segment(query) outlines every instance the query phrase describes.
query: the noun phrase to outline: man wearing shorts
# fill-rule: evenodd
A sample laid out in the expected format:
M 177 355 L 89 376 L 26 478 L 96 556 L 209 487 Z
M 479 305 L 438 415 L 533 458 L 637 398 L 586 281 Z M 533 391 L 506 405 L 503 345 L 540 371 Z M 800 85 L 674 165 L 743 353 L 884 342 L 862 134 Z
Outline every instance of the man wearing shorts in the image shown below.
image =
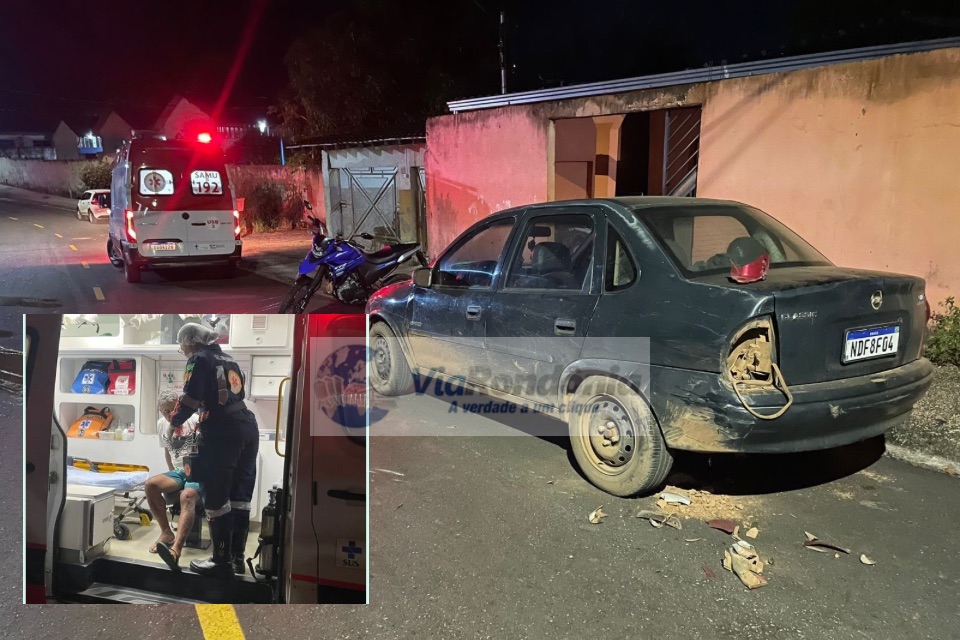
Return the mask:
M 178 438 L 173 437 L 173 431 L 170 422 L 179 394 L 172 390 L 163 390 L 158 397 L 158 406 L 161 416 L 158 421 L 158 431 L 169 471 L 149 478 L 145 485 L 145 490 L 154 518 L 161 528 L 161 533 L 157 541 L 148 549 L 152 553 L 158 553 L 157 546 L 163 544 L 174 551 L 178 559 L 184 542 L 193 524 L 196 507 L 199 501 L 199 485 L 194 482 L 189 482 L 184 467 L 184 458 L 189 455 L 196 442 L 195 434 L 197 422 L 195 417 L 187 422 L 184 429 L 186 436 Z M 181 511 L 176 536 L 172 531 L 167 517 L 166 504 L 163 494 L 181 491 L 180 498 Z

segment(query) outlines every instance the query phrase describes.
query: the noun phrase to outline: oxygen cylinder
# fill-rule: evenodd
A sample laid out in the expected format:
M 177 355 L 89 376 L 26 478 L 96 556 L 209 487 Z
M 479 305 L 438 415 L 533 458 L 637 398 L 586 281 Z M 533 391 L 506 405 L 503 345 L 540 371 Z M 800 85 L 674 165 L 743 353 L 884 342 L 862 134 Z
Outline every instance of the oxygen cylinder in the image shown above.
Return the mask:
M 268 490 L 269 498 L 268 504 L 264 506 L 261 516 L 261 531 L 258 539 L 260 560 L 256 568 L 257 573 L 266 576 L 276 576 L 275 558 L 276 544 L 275 533 L 277 529 L 276 519 L 278 514 L 277 503 L 280 490 L 279 486 L 275 484 L 272 490 Z

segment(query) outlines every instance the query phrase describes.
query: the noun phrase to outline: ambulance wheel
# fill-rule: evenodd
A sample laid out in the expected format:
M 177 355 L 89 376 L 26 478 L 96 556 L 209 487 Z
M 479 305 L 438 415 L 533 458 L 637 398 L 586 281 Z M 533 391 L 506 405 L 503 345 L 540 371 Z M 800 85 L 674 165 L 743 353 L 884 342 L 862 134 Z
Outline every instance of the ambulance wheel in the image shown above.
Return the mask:
M 386 323 L 378 321 L 370 330 L 370 383 L 377 392 L 385 396 L 396 396 L 408 393 L 413 385 L 413 376 L 398 339 Z
M 141 273 L 138 265 L 130 261 L 125 259 L 123 263 L 125 278 L 128 283 L 136 284 L 141 282 Z
M 127 526 L 119 522 L 114 522 L 114 536 L 119 540 L 127 540 L 131 538 L 130 530 Z
M 107 252 L 110 263 L 117 268 L 123 268 L 123 258 L 119 251 L 115 249 L 112 239 L 108 239 L 107 244 Z

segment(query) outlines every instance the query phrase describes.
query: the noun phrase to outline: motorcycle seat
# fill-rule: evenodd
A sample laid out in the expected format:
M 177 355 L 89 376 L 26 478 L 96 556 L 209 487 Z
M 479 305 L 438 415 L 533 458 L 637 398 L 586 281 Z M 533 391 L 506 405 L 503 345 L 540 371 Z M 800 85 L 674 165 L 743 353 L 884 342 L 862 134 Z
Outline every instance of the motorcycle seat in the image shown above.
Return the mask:
M 382 249 L 374 253 L 366 254 L 366 261 L 373 264 L 385 264 L 397 259 L 400 255 L 418 247 L 418 243 L 402 243 L 392 245 L 388 248 Z

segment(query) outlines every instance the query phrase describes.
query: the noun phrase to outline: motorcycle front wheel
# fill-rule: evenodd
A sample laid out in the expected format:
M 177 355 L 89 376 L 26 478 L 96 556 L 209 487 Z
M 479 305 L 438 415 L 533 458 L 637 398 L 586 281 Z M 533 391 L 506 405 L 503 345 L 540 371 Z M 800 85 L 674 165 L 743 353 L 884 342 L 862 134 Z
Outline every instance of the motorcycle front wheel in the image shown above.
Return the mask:
M 284 314 L 288 313 L 303 314 L 312 295 L 311 287 L 312 281 L 300 282 L 298 281 L 288 292 L 279 306 L 279 313 Z

